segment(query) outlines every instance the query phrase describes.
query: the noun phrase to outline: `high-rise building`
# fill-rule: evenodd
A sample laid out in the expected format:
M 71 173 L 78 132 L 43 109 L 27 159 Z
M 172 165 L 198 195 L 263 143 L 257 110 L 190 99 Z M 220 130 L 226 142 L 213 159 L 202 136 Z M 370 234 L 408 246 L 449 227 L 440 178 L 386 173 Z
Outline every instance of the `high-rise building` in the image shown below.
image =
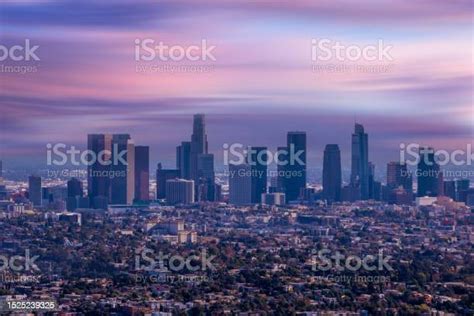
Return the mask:
M 340 150 L 338 144 L 327 144 L 324 151 L 323 166 L 323 197 L 330 203 L 341 200 L 342 175 L 341 170 L 341 163 Z
M 205 114 L 195 114 L 193 120 L 193 133 L 191 137 L 190 150 L 190 168 L 189 170 L 190 174 L 190 178 L 197 183 L 199 177 L 198 170 L 198 158 L 200 154 L 208 154 L 208 146 L 206 130 L 205 125 Z
M 190 160 L 191 146 L 191 142 L 182 142 L 180 146 L 177 146 L 177 164 L 176 168 L 180 170 L 180 177 L 184 179 L 190 179 Z
M 453 199 L 454 201 L 456 198 L 456 182 L 453 180 L 447 180 L 449 181 L 444 181 L 444 195 Z
M 197 164 L 198 172 L 198 180 L 197 188 L 198 190 L 197 195 L 199 201 L 215 201 L 215 183 L 214 160 L 214 154 L 199 154 L 198 157 L 198 166 Z
M 298 199 L 302 190 L 306 187 L 306 132 L 288 132 L 287 137 L 288 163 L 285 168 L 288 173 L 285 181 L 285 192 L 287 201 L 293 201 Z
M 76 178 L 71 178 L 67 183 L 67 198 L 66 202 L 67 210 L 69 211 L 73 211 L 77 209 L 83 197 L 83 190 L 82 181 Z M 89 202 L 88 204 L 87 202 L 87 208 L 88 206 Z M 83 198 L 86 199 L 87 201 L 87 198 Z
M 112 155 L 112 161 L 111 168 L 114 175 L 110 181 L 111 188 L 110 203 L 113 204 L 132 204 L 135 196 L 134 192 L 135 190 L 135 147 L 133 142 L 131 139 L 129 134 L 114 134 L 112 138 L 112 144 L 113 148 Z
M 229 203 L 236 205 L 246 205 L 251 204 L 251 185 L 252 181 L 251 172 L 251 166 L 248 164 L 229 164 Z
M 456 180 L 456 201 L 462 202 L 466 202 L 467 200 L 467 193 L 469 189 L 470 185 L 470 180 L 468 179 L 458 179 L 460 180 Z
M 278 147 L 277 150 L 277 168 L 276 187 L 276 191 L 278 192 L 282 192 L 282 193 L 286 192 L 285 185 L 287 177 L 286 176 L 286 167 L 288 162 L 289 154 L 288 156 L 288 151 L 286 147 Z
M 412 193 L 412 176 L 408 171 L 406 163 L 394 162 L 389 162 L 387 165 L 387 186 L 392 189 L 397 188 L 401 186 L 408 192 Z
M 433 148 L 427 148 L 421 147 L 419 150 L 420 156 L 420 160 L 418 164 L 418 175 L 417 179 L 418 185 L 417 196 L 419 197 L 428 196 L 435 197 L 438 195 L 439 187 L 439 173 L 440 169 L 438 164 L 436 162 Z
M 34 206 L 41 206 L 42 204 L 42 196 L 41 177 L 31 175 L 33 176 L 29 176 L 28 181 L 28 186 L 29 200 L 32 202 Z
M 88 150 L 94 153 L 99 159 L 96 159 L 93 164 L 88 166 L 88 196 L 91 201 L 92 207 L 97 208 L 103 208 L 104 200 L 106 204 L 110 198 L 110 178 L 108 175 L 111 169 L 110 164 L 111 164 L 112 146 L 112 135 L 108 134 L 88 134 Z
M 369 198 L 369 170 L 368 147 L 368 135 L 369 134 L 365 133 L 363 125 L 356 123 L 354 132 L 352 135 L 351 174 L 351 185 L 355 190 L 357 196 L 353 198 L 354 200 L 359 199 L 365 200 Z
M 166 197 L 166 181 L 172 179 L 179 178 L 180 173 L 178 169 L 163 169 L 161 163 L 159 163 L 157 167 L 156 176 L 156 199 L 165 199 Z
M 83 195 L 83 188 L 82 181 L 76 178 L 72 178 L 68 181 L 67 182 L 67 196 L 70 197 L 80 196 L 81 198 Z
M 182 204 L 189 204 L 194 203 L 194 181 L 190 180 L 182 179 L 170 179 L 166 181 L 166 197 L 167 203 L 171 205 Z
M 135 149 L 135 200 L 142 201 L 149 201 L 149 146 L 136 146 Z
M 371 162 L 369 162 L 369 179 L 368 183 L 369 199 L 376 199 L 375 196 L 374 192 L 375 188 L 375 164 Z
M 249 150 L 247 159 L 251 167 L 251 203 L 261 203 L 262 194 L 267 193 L 267 177 L 268 155 L 267 147 L 250 147 Z

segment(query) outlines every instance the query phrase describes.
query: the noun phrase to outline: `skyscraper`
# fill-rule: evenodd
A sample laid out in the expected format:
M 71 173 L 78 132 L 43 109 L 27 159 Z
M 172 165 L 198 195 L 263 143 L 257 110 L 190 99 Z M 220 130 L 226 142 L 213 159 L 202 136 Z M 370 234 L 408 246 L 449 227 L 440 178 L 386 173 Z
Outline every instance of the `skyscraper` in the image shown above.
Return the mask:
M 281 192 L 282 193 L 286 192 L 285 186 L 286 180 L 286 168 L 288 161 L 288 151 L 286 147 L 278 147 L 277 150 L 277 169 L 276 188 L 277 192 Z
M 287 137 L 288 163 L 285 168 L 286 172 L 288 172 L 288 176 L 285 180 L 286 200 L 289 201 L 297 200 L 300 195 L 302 189 L 306 187 L 306 132 L 288 132 Z
M 184 179 L 190 179 L 190 158 L 191 146 L 191 142 L 182 142 L 180 146 L 177 146 L 177 164 L 176 168 L 180 170 L 180 177 Z
M 149 201 L 149 146 L 136 146 L 135 149 L 135 199 L 139 201 Z
M 391 189 L 397 188 L 401 186 L 408 192 L 412 193 L 412 176 L 408 171 L 406 163 L 402 163 L 394 161 L 387 163 L 387 186 Z
M 115 204 L 133 204 L 135 185 L 135 147 L 133 142 L 131 139 L 129 134 L 114 134 L 112 138 L 112 145 L 113 149 L 112 154 L 112 159 L 113 163 L 111 164 L 114 175 L 110 181 L 111 187 L 110 203 Z
M 161 163 L 159 163 L 157 167 L 156 176 L 156 199 L 162 199 L 166 198 L 166 181 L 172 179 L 179 178 L 180 173 L 178 169 L 163 169 Z
M 197 183 L 198 177 L 199 177 L 198 170 L 198 158 L 200 154 L 208 154 L 208 145 L 205 124 L 205 118 L 204 114 L 195 114 L 193 120 L 193 133 L 191 138 L 190 149 L 190 178 Z
M 112 153 L 112 135 L 108 134 L 88 134 L 88 150 L 94 152 L 96 157 L 99 155 L 100 159 L 95 159 L 94 163 L 88 166 L 88 194 L 92 207 L 97 208 L 102 208 L 103 204 L 108 202 L 110 198 L 110 179 L 108 175 L 111 169 L 110 165 L 110 161 Z
M 198 166 L 197 164 L 198 172 L 198 182 L 197 186 L 198 192 L 197 191 L 198 201 L 214 201 L 215 197 L 215 183 L 214 160 L 214 154 L 199 154 L 198 157 Z
M 171 205 L 180 204 L 189 204 L 194 203 L 194 181 L 190 180 L 182 179 L 170 179 L 166 181 L 166 197 L 167 203 Z
M 71 178 L 67 183 L 67 199 L 66 203 L 67 209 L 68 211 L 72 211 L 76 210 L 80 203 L 79 203 L 83 196 L 83 190 L 82 181 L 76 178 Z M 88 207 L 89 203 L 87 203 Z
M 67 182 L 67 196 L 70 197 L 74 197 L 78 196 L 82 197 L 83 195 L 83 190 L 82 181 L 76 178 L 72 178 L 68 181 Z
M 245 163 L 237 165 L 233 164 L 229 164 L 229 203 L 236 205 L 244 205 L 251 204 L 251 185 L 252 181 L 251 172 L 251 166 Z
M 453 199 L 454 201 L 456 198 L 456 183 L 454 180 L 450 180 L 448 181 L 444 181 L 444 195 L 449 197 Z
M 249 147 L 248 159 L 251 169 L 251 203 L 262 203 L 262 194 L 267 193 L 267 174 L 268 156 L 267 147 Z
M 423 147 L 419 148 L 420 160 L 417 167 L 418 168 L 418 176 L 417 178 L 418 184 L 417 197 L 428 196 L 435 197 L 438 195 L 439 187 L 439 175 L 440 169 L 438 165 L 435 160 L 434 149 L 429 147 Z
M 356 123 L 354 132 L 352 135 L 352 148 L 351 171 L 351 185 L 355 190 L 357 196 L 352 198 L 355 200 L 359 198 L 365 200 L 369 198 L 369 170 L 368 147 L 368 135 L 369 134 L 365 133 L 363 125 Z
M 41 206 L 42 204 L 42 196 L 41 177 L 31 175 L 33 176 L 29 176 L 28 181 L 28 186 L 29 200 L 32 202 L 34 206 Z
M 470 185 L 470 180 L 468 179 L 458 179 L 460 180 L 456 180 L 456 201 L 463 202 L 467 202 L 467 195 Z
M 337 144 L 327 144 L 324 151 L 323 166 L 323 197 L 330 203 L 341 200 L 341 190 L 342 182 L 341 163 L 340 150 Z

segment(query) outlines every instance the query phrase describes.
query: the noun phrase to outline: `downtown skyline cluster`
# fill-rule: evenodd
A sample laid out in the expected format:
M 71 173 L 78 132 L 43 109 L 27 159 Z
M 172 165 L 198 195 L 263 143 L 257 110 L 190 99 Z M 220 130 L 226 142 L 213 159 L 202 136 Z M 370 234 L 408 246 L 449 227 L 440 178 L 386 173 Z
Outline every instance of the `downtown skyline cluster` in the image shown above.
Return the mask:
M 341 152 L 338 144 L 327 144 L 324 151 L 322 174 L 322 190 L 318 190 L 308 181 L 307 136 L 305 131 L 288 131 L 286 146 L 279 146 L 274 154 L 266 146 L 249 146 L 241 152 L 233 151 L 232 145 L 223 147 L 230 151 L 225 153 L 227 189 L 228 194 L 224 197 L 223 183 L 217 180 L 214 162 L 214 154 L 209 153 L 205 114 L 194 114 L 193 119 L 193 128 L 189 140 L 182 141 L 176 148 L 176 168 L 164 168 L 160 162 L 156 166 L 156 192 L 150 194 L 150 162 L 148 146 L 136 146 L 129 134 L 88 134 L 88 155 L 81 155 L 81 158 L 92 156 L 93 160 L 88 162 L 87 173 L 87 197 L 92 208 L 107 208 L 108 204 L 128 204 L 148 202 L 153 199 L 166 201 L 170 204 L 226 201 L 236 205 L 246 205 L 263 203 L 267 200 L 283 204 L 293 202 L 303 203 L 309 201 L 324 200 L 329 203 L 347 201 L 370 200 L 382 200 L 399 204 L 410 204 L 416 197 L 445 195 L 460 201 L 466 200 L 470 184 L 469 178 L 444 179 L 440 165 L 437 163 L 433 149 L 423 147 L 419 149 L 421 157 L 414 174 L 404 161 L 391 161 L 386 166 L 386 182 L 377 181 L 375 174 L 375 165 L 369 160 L 369 136 L 362 124 L 355 123 L 351 139 L 351 170 L 349 183 L 345 184 L 342 179 Z M 83 195 L 74 195 L 81 189 L 74 189 L 70 196 L 80 198 L 74 204 L 86 204 Z M 33 187 L 38 188 L 38 179 L 34 177 L 29 181 Z M 67 186 L 77 187 L 78 180 L 73 178 Z M 37 204 L 40 200 L 38 190 L 33 195 Z M 269 167 L 276 163 L 276 170 L 272 173 Z M 414 178 L 417 184 L 416 193 L 414 189 Z

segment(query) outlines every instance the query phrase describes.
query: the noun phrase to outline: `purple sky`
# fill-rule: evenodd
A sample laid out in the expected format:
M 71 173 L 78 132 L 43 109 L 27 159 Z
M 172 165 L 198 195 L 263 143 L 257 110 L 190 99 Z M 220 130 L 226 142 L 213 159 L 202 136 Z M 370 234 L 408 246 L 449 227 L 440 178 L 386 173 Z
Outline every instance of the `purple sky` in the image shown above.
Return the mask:
M 449 150 L 464 148 L 473 141 L 474 114 L 472 96 L 472 1 L 403 0 L 399 1 L 361 0 L 355 5 L 353 1 L 188 0 L 151 1 L 147 0 L 83 1 L 9 1 L 0 3 L 1 44 L 7 47 L 24 43 L 29 38 L 31 45 L 40 45 L 36 52 L 40 61 L 1 61 L 0 66 L 33 66 L 36 72 L 20 73 L 1 73 L 1 156 L 5 166 L 17 167 L 46 163 L 46 143 L 60 142 L 85 148 L 87 133 L 108 132 L 129 132 L 137 144 L 150 145 L 153 165 L 160 160 L 172 167 L 176 144 L 190 138 L 193 113 L 206 112 L 210 150 L 215 153 L 218 166 L 222 161 L 222 144 L 234 142 L 275 148 L 284 144 L 288 130 L 305 130 L 308 134 L 309 166 L 320 167 L 325 143 L 340 144 L 344 165 L 349 164 L 350 140 L 354 119 L 363 124 L 369 134 L 371 159 L 381 168 L 389 160 L 398 159 L 398 144 L 414 142 Z M 215 61 L 195 62 L 187 60 L 171 63 L 158 60 L 148 63 L 135 61 L 135 39 L 148 39 L 185 47 L 206 41 L 214 48 Z M 323 62 L 311 60 L 311 39 L 324 39 L 362 47 L 375 44 L 380 39 L 392 48 L 393 60 L 368 61 L 361 59 L 354 62 L 333 60 Z M 137 73 L 137 65 L 210 66 L 208 73 Z M 384 66 L 386 70 L 370 73 L 360 71 L 314 72 L 312 66 L 329 65 Z

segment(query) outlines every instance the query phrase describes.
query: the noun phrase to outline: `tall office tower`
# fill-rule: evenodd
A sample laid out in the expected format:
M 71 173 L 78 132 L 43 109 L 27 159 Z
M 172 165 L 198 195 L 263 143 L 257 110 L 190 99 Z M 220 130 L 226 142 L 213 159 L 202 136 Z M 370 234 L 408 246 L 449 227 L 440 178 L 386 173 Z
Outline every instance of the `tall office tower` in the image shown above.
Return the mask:
M 286 198 L 287 201 L 293 201 L 298 199 L 302 191 L 306 186 L 306 132 L 288 132 L 287 137 L 287 148 L 289 152 L 288 163 L 285 168 L 289 175 L 285 180 Z
M 133 202 L 135 186 L 135 147 L 133 142 L 130 138 L 129 134 L 114 134 L 112 138 L 112 144 L 113 148 L 112 155 L 112 161 L 111 168 L 115 176 L 111 180 L 111 190 L 110 203 L 115 204 L 132 204 Z
M 251 166 L 247 164 L 242 164 L 238 165 L 230 164 L 229 167 L 229 203 L 236 205 L 246 205 L 251 204 Z
M 1 159 L 0 161 L 0 178 L 4 177 L 3 176 L 3 164 Z
M 68 181 L 67 182 L 67 196 L 70 197 L 75 197 L 77 196 L 82 197 L 83 195 L 83 188 L 82 181 L 76 178 L 72 178 Z
M 157 167 L 156 176 L 156 199 L 165 199 L 166 197 L 166 181 L 172 179 L 179 178 L 180 173 L 178 169 L 163 169 L 161 163 L 159 163 Z
M 110 198 L 110 178 L 108 175 L 111 169 L 112 142 L 112 135 L 108 134 L 88 134 L 88 150 L 94 152 L 99 159 L 96 159 L 94 163 L 88 166 L 88 196 L 93 208 L 104 208 L 104 203 L 106 204 Z
M 394 162 L 389 162 L 387 165 L 387 186 L 390 188 L 397 188 L 401 186 L 408 192 L 412 193 L 412 176 L 409 174 L 406 163 Z
M 375 174 L 375 165 L 371 162 L 369 162 L 369 176 L 368 185 L 369 195 L 369 199 L 375 199 L 374 192 Z
M 166 181 L 166 197 L 167 203 L 171 205 L 182 204 L 189 204 L 194 203 L 194 181 L 190 180 L 182 179 L 170 179 Z
M 191 138 L 190 151 L 190 178 L 197 183 L 199 177 L 198 172 L 198 156 L 201 154 L 208 154 L 208 145 L 206 132 L 205 125 L 205 118 L 204 114 L 195 114 L 193 121 L 193 133 Z
M 267 177 L 268 155 L 267 147 L 250 147 L 249 150 L 247 160 L 251 167 L 251 203 L 261 203 L 262 194 L 267 193 Z
M 79 203 L 83 196 L 83 190 L 82 181 L 76 178 L 73 178 L 68 181 L 67 182 L 67 198 L 66 203 L 67 209 L 68 211 L 72 211 L 76 210 L 79 205 Z M 87 202 L 87 208 L 88 206 L 89 202 L 88 204 Z
M 186 179 L 190 179 L 190 160 L 191 146 L 191 142 L 182 142 L 180 146 L 177 146 L 177 164 L 176 168 L 180 170 L 180 178 Z
M 41 177 L 31 175 L 33 176 L 29 176 L 28 181 L 28 186 L 29 200 L 32 202 L 34 206 L 41 206 L 42 204 L 42 192 L 41 181 Z
M 459 179 L 461 180 L 456 180 L 456 201 L 462 202 L 466 202 L 467 200 L 467 193 L 469 189 L 470 185 L 470 180 L 468 179 Z
M 139 201 L 149 201 L 149 146 L 136 146 L 135 149 L 135 199 Z
M 431 148 L 427 148 L 421 147 L 419 150 L 420 158 L 417 168 L 418 175 L 417 179 L 418 183 L 417 197 L 428 196 L 435 197 L 438 195 L 439 183 L 438 185 L 439 179 L 438 178 L 440 169 L 438 165 L 435 160 L 434 150 Z
M 454 201 L 456 198 L 456 182 L 453 180 L 447 180 L 449 181 L 444 181 L 444 195 L 453 199 Z
M 214 187 L 214 201 L 215 201 L 219 202 L 223 200 L 222 191 L 222 185 L 216 183 Z
M 277 176 L 276 191 L 278 192 L 282 192 L 282 193 L 286 192 L 286 171 L 287 163 L 289 159 L 288 150 L 286 147 L 278 147 L 277 150 Z
M 323 166 L 323 197 L 330 203 L 337 201 L 341 201 L 342 173 L 341 170 L 341 163 L 340 150 L 337 144 L 327 144 L 324 151 Z
M 351 185 L 355 190 L 357 196 L 353 199 L 359 199 L 365 200 L 369 198 L 369 171 L 368 148 L 368 135 L 369 134 L 365 133 L 363 125 L 356 123 L 354 132 L 352 135 L 352 148 L 351 171 Z
M 197 193 L 198 201 L 215 201 L 215 183 L 214 160 L 214 154 L 199 154 L 198 157 L 198 181 L 197 187 L 198 191 Z

